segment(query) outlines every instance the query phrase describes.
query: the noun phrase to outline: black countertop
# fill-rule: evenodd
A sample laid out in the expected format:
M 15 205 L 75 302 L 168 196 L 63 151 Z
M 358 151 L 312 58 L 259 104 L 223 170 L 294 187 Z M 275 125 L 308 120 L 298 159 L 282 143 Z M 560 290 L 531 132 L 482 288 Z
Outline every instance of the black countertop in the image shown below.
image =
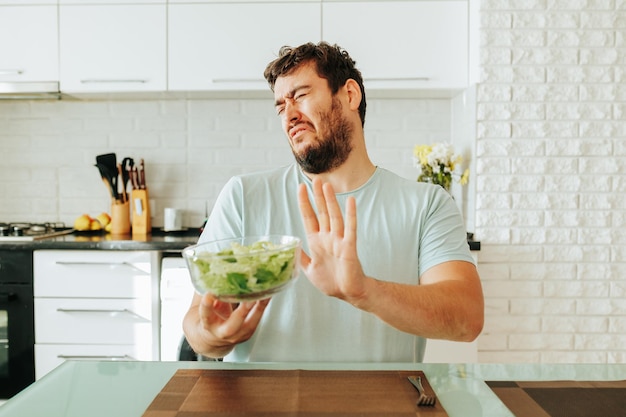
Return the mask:
M 55 237 L 32 241 L 20 242 L 0 241 L 0 250 L 40 250 L 44 249 L 53 250 L 117 250 L 130 251 L 134 250 L 179 251 L 190 245 L 196 244 L 200 234 L 200 230 L 196 228 L 186 230 L 182 232 L 164 232 L 159 229 L 153 229 L 152 233 L 147 235 L 115 235 L 103 232 L 75 232 L 71 234 Z
M 165 232 L 160 229 L 153 229 L 152 233 L 147 235 L 117 235 L 101 232 L 76 232 L 66 235 L 33 241 L 21 242 L 0 241 L 0 250 L 39 250 L 43 249 L 54 250 L 122 250 L 126 251 L 137 250 L 149 250 L 178 252 L 186 247 L 197 243 L 200 233 L 200 229 L 194 228 L 179 232 Z M 480 251 L 480 241 L 475 241 L 468 236 L 468 243 L 472 251 Z

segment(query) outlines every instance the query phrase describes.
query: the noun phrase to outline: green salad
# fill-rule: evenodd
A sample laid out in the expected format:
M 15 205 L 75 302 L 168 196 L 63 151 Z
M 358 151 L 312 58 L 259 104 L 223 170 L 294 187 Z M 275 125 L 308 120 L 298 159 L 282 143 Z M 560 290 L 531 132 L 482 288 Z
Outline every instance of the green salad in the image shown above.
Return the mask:
M 289 281 L 295 266 L 296 254 L 296 247 L 291 244 L 276 244 L 266 241 L 260 241 L 247 246 L 232 242 L 231 248 L 215 253 L 208 252 L 196 254 L 190 261 L 196 269 L 196 280 L 197 284 L 216 296 L 243 296 L 268 290 Z

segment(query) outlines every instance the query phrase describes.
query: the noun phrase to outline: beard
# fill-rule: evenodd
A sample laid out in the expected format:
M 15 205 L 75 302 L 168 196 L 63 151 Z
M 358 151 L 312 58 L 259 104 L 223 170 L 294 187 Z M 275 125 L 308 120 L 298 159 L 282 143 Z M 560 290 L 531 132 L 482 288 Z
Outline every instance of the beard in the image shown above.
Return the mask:
M 337 98 L 333 97 L 330 110 L 326 112 L 320 112 L 320 126 L 325 127 L 321 134 L 317 136 L 317 141 L 304 149 L 300 153 L 296 153 L 292 146 L 292 151 L 297 162 L 305 172 L 312 174 L 318 174 L 332 171 L 346 161 L 352 149 L 350 138 L 353 130 L 346 118 L 342 115 L 340 102 Z

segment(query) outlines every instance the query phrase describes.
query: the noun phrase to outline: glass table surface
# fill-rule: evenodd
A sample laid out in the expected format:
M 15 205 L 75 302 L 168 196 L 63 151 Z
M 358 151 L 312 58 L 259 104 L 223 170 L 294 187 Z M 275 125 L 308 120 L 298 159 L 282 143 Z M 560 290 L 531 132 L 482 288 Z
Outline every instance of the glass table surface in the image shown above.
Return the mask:
M 276 369 L 331 370 L 423 370 L 449 417 L 514 416 L 483 381 L 535 381 L 558 380 L 599 381 L 626 380 L 626 364 L 431 364 L 409 363 L 263 363 L 98 361 L 67 361 L 60 366 L 16 395 L 0 407 L 0 416 L 59 417 L 141 416 L 155 397 L 178 369 Z

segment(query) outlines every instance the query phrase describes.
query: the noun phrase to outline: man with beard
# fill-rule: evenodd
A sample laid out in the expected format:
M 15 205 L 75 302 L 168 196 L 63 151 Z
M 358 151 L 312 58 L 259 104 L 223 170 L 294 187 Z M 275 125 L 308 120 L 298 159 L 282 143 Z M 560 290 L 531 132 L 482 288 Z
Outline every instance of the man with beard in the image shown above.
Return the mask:
M 462 218 L 450 195 L 439 186 L 407 180 L 374 165 L 368 157 L 363 130 L 366 104 L 362 78 L 346 50 L 323 43 L 281 48 L 279 57 L 267 66 L 265 76 L 274 94 L 276 109 L 297 163 L 267 172 L 236 176 L 224 186 L 199 241 L 269 234 L 295 235 L 303 239 L 302 269 L 305 274 L 270 300 L 229 304 L 217 300 L 210 295 L 195 295 L 184 321 L 185 334 L 192 348 L 200 355 L 232 361 L 334 361 L 357 362 L 420 362 L 423 357 L 427 337 L 472 342 L 482 330 L 484 305 L 480 281 L 468 247 Z

